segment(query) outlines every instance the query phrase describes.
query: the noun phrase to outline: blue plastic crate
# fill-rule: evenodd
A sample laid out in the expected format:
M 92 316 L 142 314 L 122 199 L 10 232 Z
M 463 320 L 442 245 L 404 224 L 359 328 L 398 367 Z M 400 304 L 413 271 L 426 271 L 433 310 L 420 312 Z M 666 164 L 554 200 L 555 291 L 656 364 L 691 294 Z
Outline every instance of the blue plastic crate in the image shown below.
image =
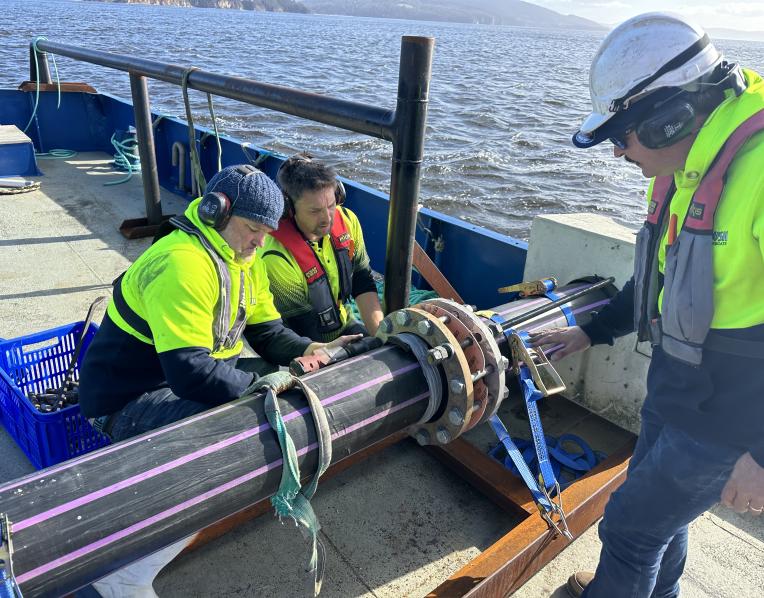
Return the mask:
M 83 329 L 84 322 L 78 322 L 53 329 L 0 342 L 0 415 L 4 426 L 36 468 L 42 469 L 109 444 L 108 438 L 94 430 L 80 412 L 79 405 L 73 405 L 52 413 L 43 414 L 37 410 L 27 398 L 29 392 L 43 392 L 48 388 L 57 388 L 62 384 L 77 342 Z M 87 332 L 74 372 L 73 380 L 77 380 L 82 359 L 98 327 L 92 323 Z

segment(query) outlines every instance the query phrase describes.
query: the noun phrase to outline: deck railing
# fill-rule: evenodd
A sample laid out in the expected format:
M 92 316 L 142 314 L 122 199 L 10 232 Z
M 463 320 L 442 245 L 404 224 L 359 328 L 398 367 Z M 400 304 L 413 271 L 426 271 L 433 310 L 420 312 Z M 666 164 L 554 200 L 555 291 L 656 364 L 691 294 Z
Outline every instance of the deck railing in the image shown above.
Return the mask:
M 187 86 L 192 89 L 232 99 L 389 141 L 393 144 L 385 267 L 385 304 L 388 312 L 405 307 L 409 296 L 417 211 L 434 41 L 431 37 L 403 36 L 401 43 L 397 103 L 393 110 L 243 78 L 222 75 L 200 69 L 193 70 L 187 77 Z M 45 83 L 52 82 L 45 52 L 129 73 L 141 164 L 148 224 L 159 224 L 162 217 L 159 180 L 156 161 L 147 78 L 159 80 L 180 86 L 188 67 L 38 39 L 30 45 L 30 80 Z

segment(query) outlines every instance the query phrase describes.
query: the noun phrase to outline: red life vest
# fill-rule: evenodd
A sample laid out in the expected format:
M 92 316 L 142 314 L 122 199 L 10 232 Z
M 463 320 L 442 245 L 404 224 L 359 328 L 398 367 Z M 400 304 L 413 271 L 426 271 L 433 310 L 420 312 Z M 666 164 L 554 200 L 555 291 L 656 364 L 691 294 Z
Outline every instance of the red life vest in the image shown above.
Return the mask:
M 281 218 L 278 229 L 270 233 L 275 238 L 290 252 L 295 259 L 307 282 L 309 298 L 312 309 L 309 319 L 301 318 L 299 323 L 286 322 L 297 332 L 315 339 L 318 333 L 330 333 L 342 327 L 338 305 L 350 297 L 352 289 L 352 276 L 353 272 L 352 261 L 355 251 L 355 244 L 339 209 L 335 215 L 330 233 L 331 242 L 337 262 L 339 278 L 339 296 L 335 299 L 332 294 L 328 277 L 312 247 L 299 230 L 292 218 Z

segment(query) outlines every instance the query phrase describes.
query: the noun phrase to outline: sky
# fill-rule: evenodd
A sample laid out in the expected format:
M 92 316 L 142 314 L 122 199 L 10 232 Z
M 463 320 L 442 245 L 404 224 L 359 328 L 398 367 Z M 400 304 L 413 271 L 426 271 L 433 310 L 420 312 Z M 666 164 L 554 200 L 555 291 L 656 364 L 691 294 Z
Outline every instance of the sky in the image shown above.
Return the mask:
M 745 31 L 764 31 L 764 0 L 733 0 L 726 2 L 719 0 L 625 0 L 528 0 L 533 3 L 563 14 L 572 14 L 593 20 L 606 25 L 615 25 L 637 14 L 652 11 L 672 11 L 693 19 L 705 28 L 727 28 Z

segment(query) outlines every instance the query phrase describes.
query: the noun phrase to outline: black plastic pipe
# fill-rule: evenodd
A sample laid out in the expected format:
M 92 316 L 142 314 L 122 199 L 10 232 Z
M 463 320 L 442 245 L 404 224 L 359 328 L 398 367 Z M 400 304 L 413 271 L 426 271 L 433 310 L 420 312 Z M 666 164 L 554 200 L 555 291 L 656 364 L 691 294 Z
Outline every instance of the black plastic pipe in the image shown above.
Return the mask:
M 0 486 L 0 510 L 10 518 L 14 545 L 13 568 L 24 597 L 64 595 L 170 543 L 187 536 L 276 492 L 281 474 L 281 455 L 276 436 L 265 418 L 261 394 L 216 408 L 172 425 Z M 334 463 L 417 422 L 426 411 L 430 394 L 418 363 L 403 350 L 390 345 L 303 378 L 322 400 L 333 435 L 333 459 Z M 312 418 L 301 392 L 290 391 L 279 396 L 283 416 L 297 448 L 302 476 L 312 476 L 316 467 L 315 435 Z
M 59 596 L 70 592 L 276 493 L 281 475 L 281 450 L 264 414 L 260 395 L 242 399 L 0 486 L 0 511 L 10 519 L 14 546 L 13 569 L 24 596 Z M 423 372 L 412 355 L 391 344 L 301 378 L 314 390 L 324 406 L 333 436 L 334 463 L 418 422 L 428 407 L 429 393 Z M 290 391 L 279 396 L 287 428 L 294 440 L 303 477 L 310 477 L 316 469 L 316 440 L 312 419 L 301 392 Z M 613 289 L 603 289 L 572 301 L 567 311 L 582 324 L 595 309 L 607 303 Z M 545 297 L 515 301 L 493 309 L 506 317 L 513 317 L 550 301 Z M 529 327 L 564 325 L 567 316 L 558 308 L 530 322 Z M 559 296 L 567 296 L 589 285 L 581 283 L 557 290 Z

